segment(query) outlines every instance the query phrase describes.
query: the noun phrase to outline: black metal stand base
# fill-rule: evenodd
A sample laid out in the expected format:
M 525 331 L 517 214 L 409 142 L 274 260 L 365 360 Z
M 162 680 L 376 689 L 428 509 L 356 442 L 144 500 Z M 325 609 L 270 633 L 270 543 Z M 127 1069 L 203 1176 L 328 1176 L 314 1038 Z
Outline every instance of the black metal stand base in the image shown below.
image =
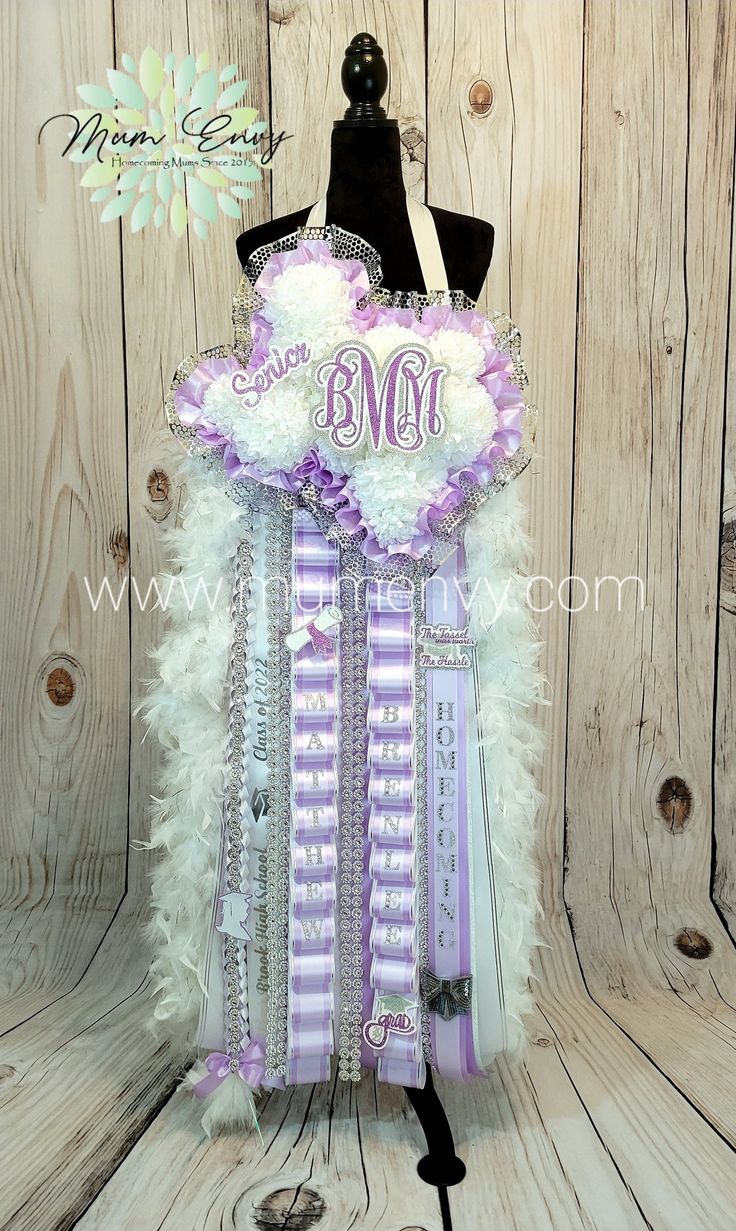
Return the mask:
M 456 1185 L 464 1179 L 466 1172 L 465 1164 L 456 1154 L 451 1128 L 444 1108 L 433 1084 L 431 1072 L 427 1067 L 426 1083 L 422 1089 L 404 1087 L 406 1094 L 419 1120 L 427 1141 L 428 1154 L 419 1161 L 417 1168 L 418 1174 L 425 1183 L 441 1188 Z

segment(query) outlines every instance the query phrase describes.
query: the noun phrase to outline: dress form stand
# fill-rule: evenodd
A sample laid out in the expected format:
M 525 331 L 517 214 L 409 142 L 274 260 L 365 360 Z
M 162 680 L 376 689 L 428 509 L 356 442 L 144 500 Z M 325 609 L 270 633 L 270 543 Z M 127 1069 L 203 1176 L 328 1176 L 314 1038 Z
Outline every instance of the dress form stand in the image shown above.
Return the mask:
M 428 1153 L 418 1162 L 417 1171 L 424 1182 L 439 1188 L 446 1188 L 459 1183 L 464 1179 L 466 1172 L 465 1163 L 456 1155 L 452 1131 L 446 1112 L 434 1086 L 430 1067 L 427 1066 L 425 1084 L 423 1088 L 404 1087 L 407 1096 L 419 1120 L 427 1141 Z
M 370 34 L 357 34 L 346 51 L 342 69 L 342 84 L 350 102 L 343 119 L 333 122 L 329 176 L 326 193 L 326 220 L 358 235 L 380 254 L 384 286 L 392 291 L 423 291 L 434 288 L 425 288 L 408 217 L 402 172 L 400 135 L 397 120 L 389 119 L 379 102 L 387 87 L 388 71 L 382 50 Z M 449 287 L 466 293 L 475 302 L 479 298 L 493 254 L 494 228 L 483 220 L 430 206 L 441 248 Z M 237 240 L 237 252 L 242 267 L 256 248 L 274 242 L 306 224 L 309 211 L 309 206 L 245 231 Z
M 333 122 L 330 170 L 325 203 L 326 220 L 360 236 L 380 254 L 383 286 L 392 291 L 428 291 L 439 287 L 426 287 L 410 221 L 402 173 L 398 122 L 388 118 L 380 103 L 389 77 L 382 51 L 371 34 L 356 34 L 346 52 L 342 70 L 342 85 L 351 103 L 343 119 Z M 431 207 L 449 287 L 477 301 L 492 258 L 494 227 L 483 221 Z M 461 1182 L 467 1172 L 463 1161 L 457 1157 L 451 1127 L 427 1065 L 425 1087 L 404 1089 L 425 1133 L 428 1152 L 416 1167 L 421 1179 L 439 1189 L 443 1218 L 448 1217 L 446 1188 Z M 243 267 L 255 249 L 279 239 L 306 225 L 312 211 L 306 208 L 244 232 L 237 241 L 238 256 Z

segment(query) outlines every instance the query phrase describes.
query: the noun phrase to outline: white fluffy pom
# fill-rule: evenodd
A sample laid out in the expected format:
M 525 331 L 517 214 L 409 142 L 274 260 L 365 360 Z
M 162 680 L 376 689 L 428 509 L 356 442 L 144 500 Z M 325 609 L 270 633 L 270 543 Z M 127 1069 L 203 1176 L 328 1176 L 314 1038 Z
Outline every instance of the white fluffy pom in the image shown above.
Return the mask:
M 427 341 L 410 328 L 393 322 L 381 325 L 377 325 L 365 332 L 361 340 L 375 355 L 380 365 L 384 364 L 389 355 L 400 346 L 421 345 L 427 347 Z
M 467 382 L 473 381 L 483 370 L 485 359 L 485 353 L 479 340 L 471 334 L 460 330 L 440 329 L 423 341 L 431 351 L 434 361 L 448 366 L 453 373 Z
M 226 372 L 208 385 L 203 396 L 203 405 L 208 414 L 218 425 L 232 422 L 233 417 L 239 415 L 241 408 L 240 399 L 234 392 L 231 384 L 232 372 Z
M 488 443 L 497 427 L 498 417 L 495 404 L 485 388 L 476 381 L 463 380 L 452 374 L 445 377 L 442 408 L 445 419 L 445 431 L 437 441 L 430 441 L 428 451 L 443 462 L 449 472 L 459 469 L 473 461 Z
M 314 430 L 309 420 L 315 399 L 313 392 L 310 402 L 301 371 L 286 377 L 273 386 L 252 409 L 245 410 L 241 408 L 239 417 L 234 421 L 232 434 L 239 456 L 257 463 L 265 473 L 279 469 L 289 470 L 302 460 L 314 439 Z
M 241 1132 L 254 1129 L 261 1136 L 253 1090 L 245 1081 L 235 1074 L 230 1074 L 209 1094 L 202 1101 L 203 1112 L 201 1122 L 206 1135 L 211 1138 L 219 1134 Z M 189 1090 L 205 1075 L 206 1071 L 203 1065 L 197 1064 L 187 1075 L 182 1085 Z

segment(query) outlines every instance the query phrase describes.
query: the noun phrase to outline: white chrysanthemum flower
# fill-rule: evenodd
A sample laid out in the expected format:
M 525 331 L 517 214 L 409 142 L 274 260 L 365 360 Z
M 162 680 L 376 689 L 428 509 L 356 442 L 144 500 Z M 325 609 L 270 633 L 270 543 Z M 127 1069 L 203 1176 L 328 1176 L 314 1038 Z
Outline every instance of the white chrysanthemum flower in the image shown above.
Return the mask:
M 264 316 L 275 326 L 271 345 L 290 345 L 297 339 L 308 344 L 313 356 L 321 356 L 333 349 L 349 332 L 351 314 L 354 302 L 350 295 L 350 288 L 340 270 L 332 266 L 311 262 L 289 267 L 284 273 L 275 278 L 262 311 Z
M 232 373 L 228 372 L 223 374 L 211 383 L 206 389 L 203 396 L 203 406 L 209 416 L 220 428 L 232 423 L 234 416 L 238 416 L 242 410 L 239 398 L 233 391 L 231 385 L 231 379 Z
M 340 346 L 349 340 L 357 338 L 357 334 L 352 333 L 340 322 L 332 325 L 325 323 L 318 330 L 313 322 L 309 333 L 307 325 L 303 327 L 298 339 L 307 343 L 309 347 L 312 372 L 318 363 L 330 358 Z M 294 343 L 294 334 L 291 328 L 279 325 L 275 327 L 270 342 L 271 347 L 282 352 Z
M 223 374 L 206 389 L 203 399 L 203 405 L 208 415 L 222 432 L 231 439 L 241 459 L 257 463 L 265 472 L 292 467 L 301 461 L 315 438 L 310 418 L 320 402 L 320 393 L 306 368 L 299 368 L 274 384 L 255 406 L 246 408 L 231 387 L 231 374 Z
M 400 346 L 409 346 L 418 344 L 425 345 L 425 340 L 410 328 L 393 322 L 375 326 L 364 333 L 361 339 L 365 344 L 375 355 L 380 366 L 384 364 L 389 355 Z
M 462 377 L 473 382 L 484 369 L 485 357 L 482 345 L 476 337 L 466 332 L 446 329 L 440 329 L 423 340 L 431 352 L 435 363 L 447 366 L 455 376 Z
M 240 413 L 233 421 L 230 434 L 240 458 L 257 463 L 266 474 L 281 469 L 289 470 L 301 461 L 312 443 L 313 433 L 309 411 L 309 400 L 304 396 L 303 382 L 287 377 L 275 384 L 254 408 L 240 409 Z
M 466 380 L 449 373 L 444 377 L 441 406 L 445 421 L 445 430 L 439 438 L 430 440 L 429 447 L 433 455 L 441 457 L 448 470 L 452 471 L 472 462 L 489 442 L 497 426 L 498 418 L 495 403 L 483 386 L 474 379 Z
M 365 517 L 372 526 L 381 548 L 408 541 L 416 533 L 419 511 L 430 502 L 444 484 L 447 472 L 443 463 L 426 455 L 411 455 L 394 451 L 390 454 L 371 457 L 357 463 L 350 478 L 350 487 L 358 501 Z

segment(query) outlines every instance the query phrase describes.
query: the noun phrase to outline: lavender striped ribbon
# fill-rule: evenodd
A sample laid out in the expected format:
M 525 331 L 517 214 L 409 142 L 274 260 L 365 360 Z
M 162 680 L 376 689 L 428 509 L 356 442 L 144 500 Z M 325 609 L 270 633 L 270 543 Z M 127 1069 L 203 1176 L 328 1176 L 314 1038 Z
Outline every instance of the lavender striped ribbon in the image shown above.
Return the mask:
M 288 1082 L 307 1083 L 328 1080 L 333 1041 L 335 982 L 335 906 L 337 894 L 337 762 L 339 713 L 338 690 L 338 653 L 336 637 L 329 652 L 318 653 L 310 640 L 294 654 L 292 685 L 293 738 L 292 745 L 292 814 L 290 856 Z M 295 626 L 306 625 L 322 607 L 337 602 L 338 549 L 326 540 L 309 514 L 301 510 L 294 515 L 292 554 L 292 613 Z
M 416 918 L 416 839 L 413 680 L 415 657 L 413 596 L 408 590 L 373 579 L 368 588 L 368 680 L 369 698 L 368 731 L 370 875 L 371 954 L 370 985 L 374 992 L 372 1018 L 377 1018 L 383 996 L 398 994 L 418 1006 L 419 996 L 418 945 Z M 405 1034 L 390 1032 L 383 1046 L 375 1052 L 379 1080 L 415 1087 L 424 1085 L 425 1067 L 416 1009 L 413 1014 L 414 1030 Z
M 455 978 L 471 974 L 470 837 L 469 830 L 466 697 L 467 673 L 464 669 L 432 668 L 427 671 L 428 824 L 429 862 L 429 965 L 437 978 Z M 482 1072 L 475 1055 L 472 1014 L 461 1014 L 446 1021 L 436 1013 L 431 1015 L 432 1052 L 437 1069 L 445 1076 L 462 1080 Z M 467 626 L 467 614 L 459 584 L 465 568 L 464 546 L 460 545 L 427 585 L 427 622 L 434 625 L 443 624 L 459 629 Z

